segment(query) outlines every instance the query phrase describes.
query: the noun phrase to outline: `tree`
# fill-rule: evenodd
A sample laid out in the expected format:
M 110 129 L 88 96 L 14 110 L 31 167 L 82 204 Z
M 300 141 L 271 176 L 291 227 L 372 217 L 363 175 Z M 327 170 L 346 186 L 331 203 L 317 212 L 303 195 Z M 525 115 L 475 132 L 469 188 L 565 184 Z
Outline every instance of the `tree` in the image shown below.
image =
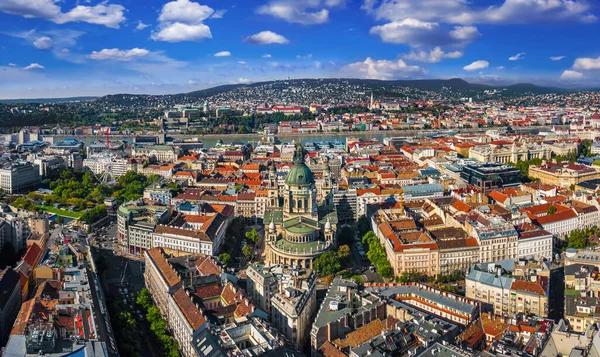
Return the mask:
M 61 224 L 63 223 L 63 219 L 62 216 L 58 215 L 57 216 L 55 221 L 57 224 Z
M 547 214 L 550 215 L 555 214 L 557 210 L 555 206 L 554 205 L 550 205 L 547 211 Z
M 245 233 L 246 238 L 255 245 L 259 243 L 260 237 L 256 229 L 252 229 L 252 231 L 248 232 Z
M 329 275 L 334 274 L 341 270 L 341 264 L 337 253 L 333 251 L 329 251 L 324 253 L 313 261 L 313 266 L 318 273 L 322 275 Z
M 231 258 L 229 254 L 227 253 L 223 253 L 218 256 L 218 257 L 222 264 L 227 265 L 230 261 Z
M 136 303 L 146 310 L 148 310 L 153 304 L 151 295 L 147 288 L 143 288 L 139 293 L 136 300 Z
M 246 258 L 250 260 L 251 259 L 254 252 L 254 248 L 251 245 L 247 244 L 242 248 L 242 252 Z
M 350 247 L 347 245 L 343 245 L 339 247 L 337 252 L 340 259 L 343 260 L 347 259 L 350 255 Z

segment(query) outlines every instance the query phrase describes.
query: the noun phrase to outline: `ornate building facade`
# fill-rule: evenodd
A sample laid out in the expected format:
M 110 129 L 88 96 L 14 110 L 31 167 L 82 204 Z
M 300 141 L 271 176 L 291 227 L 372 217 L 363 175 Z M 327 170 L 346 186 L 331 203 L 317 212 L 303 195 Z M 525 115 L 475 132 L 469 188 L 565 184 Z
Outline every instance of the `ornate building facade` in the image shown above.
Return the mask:
M 281 264 L 312 268 L 313 260 L 325 252 L 336 246 L 337 214 L 327 203 L 325 197 L 329 194 L 321 195 L 323 203 L 320 207 L 317 203 L 317 191 L 312 172 L 304 161 L 304 152 L 302 147 L 297 145 L 294 157 L 294 164 L 290 170 L 283 186 L 278 187 L 276 170 L 274 166 L 270 167 L 268 193 L 268 206 L 265 211 L 264 220 L 266 227 L 266 261 L 273 264 Z M 327 166 L 323 175 L 324 181 L 331 180 Z M 325 191 L 332 186 L 332 182 L 322 182 Z

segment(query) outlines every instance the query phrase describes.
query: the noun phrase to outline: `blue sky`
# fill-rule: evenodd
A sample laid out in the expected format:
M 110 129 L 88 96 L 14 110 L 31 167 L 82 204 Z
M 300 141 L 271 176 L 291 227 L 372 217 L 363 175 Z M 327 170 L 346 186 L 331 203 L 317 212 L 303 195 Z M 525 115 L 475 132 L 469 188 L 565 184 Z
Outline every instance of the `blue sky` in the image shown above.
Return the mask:
M 318 77 L 345 77 L 387 79 L 460 77 L 472 81 L 494 84 L 526 82 L 565 87 L 583 87 L 600 86 L 600 43 L 597 38 L 600 28 L 600 2 L 593 0 L 235 0 L 108 0 L 0 0 L 0 98 L 56 97 L 118 93 L 179 93 L 228 83 L 246 83 L 272 79 Z

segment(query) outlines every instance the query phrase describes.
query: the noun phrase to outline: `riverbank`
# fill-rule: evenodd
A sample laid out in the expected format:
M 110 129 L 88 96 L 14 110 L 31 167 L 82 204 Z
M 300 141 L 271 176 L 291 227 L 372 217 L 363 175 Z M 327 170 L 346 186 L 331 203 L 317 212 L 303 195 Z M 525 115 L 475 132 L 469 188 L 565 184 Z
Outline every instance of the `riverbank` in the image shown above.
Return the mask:
M 325 132 L 293 133 L 274 134 L 278 137 L 288 137 L 292 138 L 297 137 L 339 137 L 382 136 L 386 137 L 399 136 L 411 136 L 417 133 L 423 133 L 431 135 L 440 134 L 447 132 L 470 133 L 484 133 L 489 130 L 500 129 L 505 127 L 492 127 L 488 128 L 472 128 L 450 129 L 410 129 L 392 130 L 370 131 Z M 261 133 L 241 133 L 219 134 L 188 134 L 166 133 L 167 136 L 175 138 L 221 139 L 240 138 L 250 138 L 259 139 L 265 135 Z M 52 137 L 59 140 L 66 137 L 78 139 L 95 139 L 105 141 L 105 133 L 100 133 L 96 135 L 43 135 L 46 137 Z M 518 127 L 513 128 L 514 131 L 547 131 L 552 129 L 552 127 L 562 127 L 559 125 L 546 125 L 544 126 Z M 125 138 L 123 139 L 132 138 L 138 135 L 158 135 L 154 133 L 152 134 L 110 134 L 111 139 Z

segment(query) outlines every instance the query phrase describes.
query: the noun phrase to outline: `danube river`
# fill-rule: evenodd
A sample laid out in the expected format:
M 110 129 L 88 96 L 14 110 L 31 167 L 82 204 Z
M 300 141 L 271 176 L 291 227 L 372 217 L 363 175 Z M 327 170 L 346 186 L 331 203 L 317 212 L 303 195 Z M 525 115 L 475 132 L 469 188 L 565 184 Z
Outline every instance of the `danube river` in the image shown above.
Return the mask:
M 455 130 L 403 130 L 368 132 L 352 132 L 332 133 L 310 134 L 302 135 L 298 134 L 290 135 L 275 135 L 282 142 L 300 142 L 304 144 L 311 142 L 317 142 L 338 140 L 345 143 L 347 137 L 355 137 L 367 139 L 376 139 L 381 141 L 387 137 L 406 137 L 444 135 L 454 135 L 459 132 L 462 133 L 485 133 L 487 129 L 459 129 Z M 189 140 L 196 139 L 203 142 L 205 148 L 212 148 L 220 139 L 225 143 L 239 142 L 244 143 L 252 143 L 256 144 L 261 139 L 261 135 L 257 134 L 234 134 L 212 135 L 197 135 L 167 134 L 167 136 Z M 86 143 L 95 142 L 104 142 L 105 138 L 104 134 L 99 135 L 69 136 L 54 136 L 56 142 L 67 137 L 71 137 Z M 516 128 L 515 130 L 521 133 L 536 134 L 542 131 L 550 131 L 552 126 L 541 126 L 532 128 Z M 111 140 L 121 140 L 131 144 L 134 137 L 130 135 L 111 135 Z M 493 127 L 488 130 L 494 130 Z

